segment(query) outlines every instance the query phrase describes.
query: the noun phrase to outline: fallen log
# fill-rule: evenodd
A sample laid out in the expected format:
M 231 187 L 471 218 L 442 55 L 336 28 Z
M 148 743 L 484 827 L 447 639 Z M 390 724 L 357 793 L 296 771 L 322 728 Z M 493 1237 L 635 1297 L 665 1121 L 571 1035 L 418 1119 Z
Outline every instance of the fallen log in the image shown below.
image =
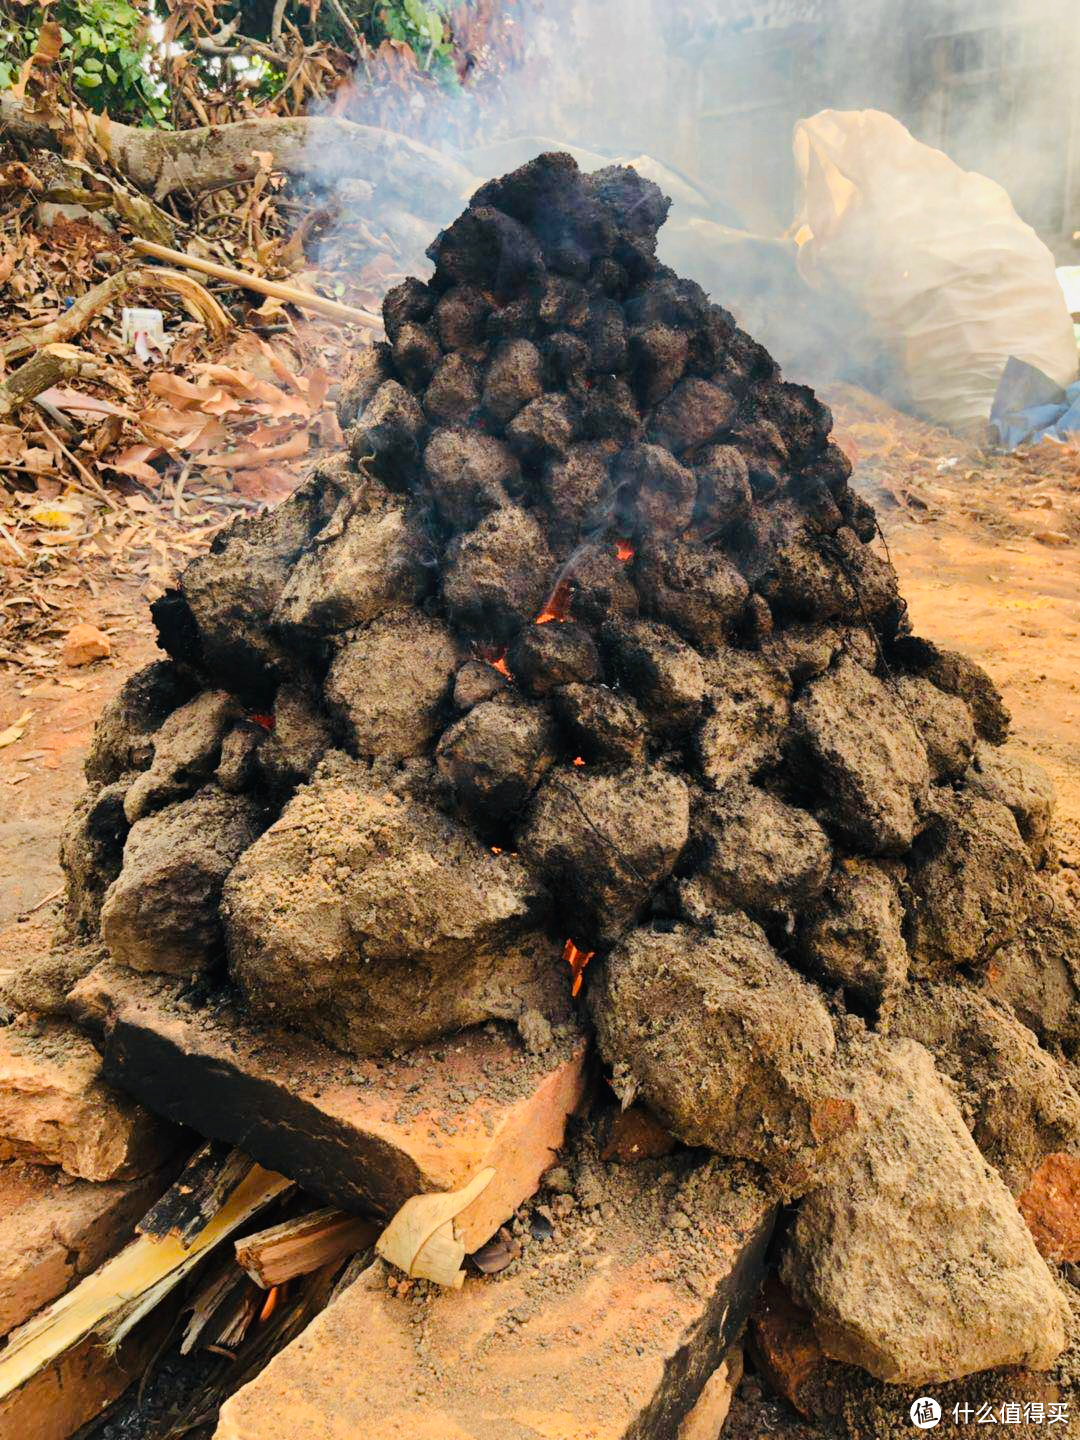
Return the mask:
M 382 330 L 382 319 L 371 312 L 337 302 L 288 284 L 269 280 L 229 267 L 137 238 L 132 245 L 139 253 L 185 267 L 258 293 L 276 298 L 345 323 L 355 324 L 366 328 Z
M 103 115 L 75 115 L 74 128 L 95 141 L 119 173 L 158 202 L 177 191 L 194 192 L 253 179 L 261 166 L 255 152 L 272 152 L 274 169 L 332 181 L 356 175 L 373 181 L 441 219 L 444 206 L 455 206 L 475 188 L 476 178 L 457 161 L 410 138 L 383 129 L 327 116 L 267 118 L 181 131 L 146 129 L 115 123 Z M 0 95 L 0 130 L 31 146 L 58 149 L 59 134 L 51 128 L 46 116 L 9 95 Z M 71 129 L 66 114 L 63 127 Z

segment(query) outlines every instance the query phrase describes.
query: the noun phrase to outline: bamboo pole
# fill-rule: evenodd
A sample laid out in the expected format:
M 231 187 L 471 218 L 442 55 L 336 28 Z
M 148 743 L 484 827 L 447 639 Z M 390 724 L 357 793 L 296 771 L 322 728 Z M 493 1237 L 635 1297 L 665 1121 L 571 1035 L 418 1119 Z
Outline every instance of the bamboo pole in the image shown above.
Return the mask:
M 310 310 L 345 323 L 382 330 L 381 317 L 362 309 L 346 305 L 303 290 L 298 287 L 262 278 L 141 239 L 135 239 L 131 246 L 140 253 L 176 265 L 180 265 L 249 290 L 294 304 L 299 308 Z

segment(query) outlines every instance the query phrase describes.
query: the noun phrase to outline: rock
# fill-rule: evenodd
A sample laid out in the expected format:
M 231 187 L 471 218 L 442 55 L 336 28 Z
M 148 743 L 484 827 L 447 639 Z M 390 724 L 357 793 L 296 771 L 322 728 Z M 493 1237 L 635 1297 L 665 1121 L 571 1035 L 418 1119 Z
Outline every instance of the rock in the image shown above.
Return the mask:
M 65 636 L 62 652 L 63 663 L 71 668 L 84 666 L 100 659 L 107 658 L 111 653 L 111 642 L 108 636 L 98 628 L 85 622 L 80 622 L 71 627 Z
M 0 1028 L 0 1162 L 16 1157 L 40 1165 L 60 1165 L 67 1175 L 91 1181 L 131 1180 L 147 1174 L 161 1165 L 177 1144 L 177 1132 L 102 1080 L 100 1058 L 89 1039 L 70 1025 L 57 1022 L 16 1023 Z
M 715 916 L 712 935 L 682 925 L 635 929 L 613 949 L 590 982 L 589 1001 L 603 1058 L 614 1067 L 624 1096 L 638 1092 L 668 1128 L 688 1145 L 704 1145 L 723 1155 L 756 1160 L 786 1191 L 803 1192 L 847 1142 L 858 1115 L 845 1098 L 834 1073 L 835 1040 L 829 1015 L 815 989 L 779 959 L 756 924 L 738 913 Z
M 588 1094 L 587 1038 L 569 1010 L 560 1016 L 555 1043 L 542 1054 L 530 1054 L 507 1026 L 486 1026 L 455 1034 L 452 1040 L 376 1060 L 340 1055 L 311 1037 L 254 1022 L 243 1006 L 220 994 L 205 1008 L 192 1007 L 180 982 L 105 965 L 79 986 L 82 1023 L 94 1028 L 108 1074 L 154 1110 L 181 1124 L 199 1124 L 201 1135 L 241 1147 L 262 1166 L 288 1175 L 326 1205 L 388 1217 L 413 1195 L 461 1188 L 487 1165 L 497 1170 L 490 1186 L 456 1220 L 470 1252 L 487 1241 L 533 1192 L 563 1142 L 568 1117 Z
M 420 535 L 410 526 L 403 509 L 387 504 L 373 508 L 358 508 L 351 497 L 343 501 L 329 523 L 294 566 L 274 613 L 275 625 L 330 635 L 371 621 L 392 607 L 418 602 L 427 586 L 422 560 L 424 548 Z
M 347 430 L 357 419 L 380 386 L 392 376 L 390 346 L 381 342 L 372 345 L 361 346 L 352 352 L 344 378 L 339 389 L 338 408 L 338 419 L 343 430 Z
M 611 621 L 604 626 L 602 638 L 603 647 L 619 680 L 636 700 L 651 723 L 663 731 L 687 729 L 700 715 L 706 689 L 706 671 L 701 656 L 669 627 L 656 621 L 640 620 Z
M 694 467 L 697 483 L 696 528 L 708 541 L 750 514 L 752 500 L 747 462 L 739 450 L 729 445 L 709 445 L 697 456 Z
M 435 422 L 466 425 L 472 421 L 481 399 L 479 366 L 460 353 L 445 355 L 438 364 L 426 391 L 424 405 L 428 416 Z
M 790 717 L 791 684 L 783 671 L 763 657 L 721 646 L 705 662 L 706 691 L 703 718 L 694 738 L 694 756 L 703 779 L 716 790 L 735 778 L 749 779 L 780 759 L 782 742 Z
M 505 433 L 510 447 L 523 463 L 537 465 L 565 458 L 579 432 L 579 415 L 576 407 L 569 397 L 557 394 L 547 394 L 529 402 L 507 425 Z
M 614 1160 L 622 1164 L 634 1164 L 644 1160 L 657 1159 L 672 1153 L 679 1145 L 675 1138 L 645 1106 L 635 1104 L 626 1109 L 613 1111 L 606 1131 L 600 1158 L 606 1162 Z
M 555 518 L 572 539 L 579 535 L 602 522 L 603 512 L 611 503 L 611 484 L 610 465 L 615 447 L 609 442 L 578 442 L 571 447 L 565 458 L 553 461 L 545 470 L 543 488 Z
M 908 712 L 925 747 L 933 781 L 958 780 L 969 767 L 975 747 L 975 729 L 971 713 L 965 701 L 940 689 L 927 679 L 916 676 L 899 676 L 893 683 L 894 692 L 903 708 Z
M 512 821 L 556 760 L 556 737 L 554 723 L 543 706 L 508 699 L 481 702 L 441 735 L 436 751 L 436 762 L 440 773 L 449 782 L 458 800 L 483 823 Z
M 29 954 L 16 969 L 6 973 L 0 982 L 0 1002 L 18 1014 L 26 1014 L 33 1017 L 68 1018 L 67 996 L 76 983 L 98 963 L 102 953 L 100 947 L 63 944 L 44 953 Z
M 796 1302 L 774 1270 L 768 1276 L 749 1318 L 748 1335 L 750 1350 L 757 1371 L 774 1391 L 783 1396 L 793 1408 L 806 1418 L 813 1418 L 820 1409 L 820 1393 L 828 1363 L 815 1336 L 812 1314 Z
M 1054 1152 L 1080 1151 L 1080 1099 L 1061 1064 L 1039 1046 L 1035 1036 L 1008 1013 L 968 987 L 943 984 L 910 986 L 899 998 L 887 1021 L 887 1033 L 919 1040 L 933 1055 L 938 1070 L 953 1080 L 961 1111 L 982 1154 L 996 1169 L 1014 1196 L 1022 1194 L 1045 1159 Z
M 1041 1254 L 1050 1261 L 1076 1263 L 1080 1258 L 1080 1155 L 1059 1153 L 1049 1155 L 1035 1173 L 1017 1203 Z
M 514 339 L 503 342 L 496 350 L 487 370 L 483 387 L 483 406 L 499 425 L 507 425 L 527 404 L 543 395 L 542 367 L 541 356 L 535 345 L 525 339 Z
M 792 708 L 793 770 L 816 791 L 820 813 L 847 841 L 872 854 L 900 854 L 911 846 L 921 812 L 927 801 L 930 775 L 926 752 L 909 719 L 886 685 L 845 656 L 826 674 L 808 683 Z
M 635 569 L 641 589 L 658 618 L 665 621 L 691 643 L 698 646 L 721 647 L 728 643 L 749 596 L 748 586 L 736 567 L 719 551 L 673 541 L 665 544 L 647 542 L 638 553 Z
M 422 389 L 430 380 L 442 356 L 441 348 L 431 328 L 414 322 L 407 322 L 400 327 L 393 343 L 393 354 L 395 370 L 411 389 Z
M 556 963 L 556 945 L 517 944 L 542 909 L 542 891 L 523 865 L 508 854 L 495 855 L 474 834 L 421 801 L 397 793 L 365 765 L 336 754 L 326 759 L 311 784 L 300 789 L 279 818 L 244 856 L 227 881 L 223 904 L 231 972 L 255 1014 L 287 1020 L 353 1054 L 383 1054 L 495 1016 L 513 1016 L 537 998 L 514 999 Z
M 1053 781 L 1039 763 L 1013 752 L 1005 752 L 980 740 L 976 746 L 971 766 L 964 778 L 964 788 L 972 794 L 1006 805 L 1012 812 L 1020 832 L 1032 853 L 1033 864 L 1040 869 L 1052 859 L 1054 851 L 1052 831 L 1056 798 Z
M 745 782 L 735 780 L 714 795 L 704 796 L 693 812 L 694 869 L 707 896 L 721 907 L 767 913 L 789 913 L 801 909 L 820 892 L 829 876 L 832 852 L 826 833 L 810 815 Z
M 927 1052 L 914 1042 L 872 1040 L 848 1075 L 852 1095 L 868 1115 L 861 1142 L 826 1183 L 803 1199 L 780 1274 L 797 1298 L 813 1311 L 817 1336 L 827 1355 L 861 1367 L 891 1384 L 928 1385 L 1007 1364 L 1049 1369 L 1065 1345 L 1065 1313 L 1062 1299 L 1005 1186 L 983 1160 Z
M 65 918 L 74 936 L 88 937 L 96 935 L 105 892 L 119 874 L 122 865 L 124 844 L 130 827 L 124 809 L 129 783 L 122 780 L 87 792 L 78 801 L 61 834 L 58 857 L 66 879 Z
M 686 332 L 660 323 L 635 330 L 631 335 L 629 354 L 639 400 L 643 408 L 651 408 L 667 397 L 685 370 L 689 348 L 689 338 Z
M 107 891 L 101 914 L 101 936 L 115 960 L 137 969 L 192 975 L 213 965 L 220 955 L 222 936 L 219 903 L 225 878 L 243 851 L 254 841 L 264 821 L 259 807 L 247 797 L 229 795 L 209 784 L 189 799 L 172 804 L 135 823 L 125 842 L 123 870 Z
M 452 680 L 460 659 L 455 638 L 446 625 L 415 610 L 392 611 L 344 637 L 325 681 L 325 697 L 355 753 L 397 761 L 421 753 L 438 733 L 449 705 Z
M 495 636 L 505 636 L 536 618 L 551 588 L 555 563 L 538 522 L 526 511 L 507 508 L 484 517 L 475 528 L 452 541 L 448 565 L 443 578 L 443 598 L 452 617 L 462 626 Z
M 729 428 L 736 414 L 737 403 L 729 390 L 713 382 L 694 377 L 682 380 L 659 406 L 654 415 L 650 434 L 657 444 L 665 446 L 678 455 L 716 439 Z
M 396 380 L 387 380 L 375 392 L 347 437 L 354 464 L 368 466 L 373 474 L 393 489 L 405 489 L 419 462 L 419 442 L 424 429 L 425 417 L 415 397 Z
M 455 709 L 462 711 L 494 698 L 508 689 L 509 681 L 487 661 L 468 660 L 458 669 L 454 682 L 453 701 Z
M 535 696 L 545 696 L 556 687 L 576 683 L 586 683 L 599 679 L 600 663 L 595 645 L 587 630 L 572 621 L 554 622 L 524 626 L 510 650 L 508 660 L 514 678 Z
M 222 790 L 239 795 L 252 787 L 258 774 L 257 757 L 261 744 L 265 741 L 267 732 L 262 724 L 245 719 L 230 730 L 223 739 L 221 749 L 221 758 L 213 774 L 213 779 Z
M 642 444 L 626 448 L 614 459 L 613 480 L 616 487 L 620 512 L 625 515 L 625 525 L 639 535 L 665 537 L 676 535 L 686 529 L 692 519 L 696 494 L 696 482 L 693 471 L 682 465 L 668 449 L 658 445 Z
M 689 794 L 684 781 L 655 765 L 632 771 L 592 772 L 586 767 L 567 766 L 549 772 L 529 806 L 517 835 L 521 856 L 544 880 L 558 903 L 561 929 L 583 949 L 611 940 L 636 917 L 657 886 L 672 872 L 689 834 Z
M 995 802 L 968 795 L 936 792 L 926 826 L 912 849 L 908 864 L 909 903 L 905 930 L 913 974 L 927 979 L 946 974 L 962 965 L 983 965 L 1019 931 L 1031 908 L 1034 890 L 1032 863 L 1009 809 Z
M 518 488 L 520 481 L 520 466 L 503 442 L 474 429 L 462 430 L 441 428 L 434 431 L 424 451 L 424 467 L 441 519 L 456 530 L 470 529 L 482 518 L 506 504 L 509 492 Z
M 644 716 L 633 701 L 604 686 L 579 684 L 570 684 L 557 688 L 551 696 L 557 719 L 567 732 L 570 748 L 589 764 L 631 765 L 644 763 L 646 728 Z
M 981 667 L 961 653 L 943 649 L 924 639 L 912 636 L 903 636 L 894 641 L 893 652 L 896 659 L 903 667 L 930 680 L 940 689 L 964 699 L 973 715 L 977 736 L 991 744 L 1002 745 L 1008 737 L 1010 716 L 993 681 Z
M 153 740 L 154 752 L 150 767 L 133 781 L 124 798 L 124 814 L 131 824 L 167 804 L 191 795 L 210 779 L 220 759 L 224 735 L 242 712 L 236 701 L 224 690 L 208 690 L 171 713 L 156 733 Z
M 979 982 L 987 996 L 1007 1006 L 1023 1025 L 1034 1031 L 1045 1044 L 1061 1046 L 1072 1055 L 1080 1044 L 1080 957 L 1077 953 L 1076 934 L 1080 919 L 1067 897 L 1064 886 L 1057 885 L 1036 896 L 1032 911 L 1014 938 L 997 950 L 980 972 Z
M 274 793 L 290 793 L 299 782 L 310 779 L 318 763 L 331 744 L 330 724 L 327 716 L 318 709 L 315 695 L 305 686 L 283 684 L 275 696 L 271 728 L 258 750 L 258 764 Z
M 87 782 L 94 786 L 112 784 L 131 771 L 145 769 L 153 755 L 153 736 L 170 713 L 190 699 L 196 689 L 192 680 L 181 673 L 171 660 L 153 662 L 132 674 L 103 708 L 95 725 L 84 766 Z
M 808 968 L 830 984 L 843 987 L 863 1003 L 878 1006 L 907 981 L 908 955 L 902 932 L 904 912 L 899 885 L 901 867 L 885 862 L 851 858 L 839 861 L 824 891 L 802 916 L 797 939 L 799 953 Z

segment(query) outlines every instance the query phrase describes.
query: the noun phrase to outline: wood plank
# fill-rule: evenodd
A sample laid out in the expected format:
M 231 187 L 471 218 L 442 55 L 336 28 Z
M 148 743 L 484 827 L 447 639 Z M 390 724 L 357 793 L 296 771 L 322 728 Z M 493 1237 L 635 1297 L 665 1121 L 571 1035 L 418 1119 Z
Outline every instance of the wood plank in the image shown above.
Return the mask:
M 268 1228 L 235 1242 L 237 1262 L 259 1286 L 267 1289 L 368 1248 L 372 1245 L 380 1232 L 378 1224 L 334 1208 L 324 1208 Z

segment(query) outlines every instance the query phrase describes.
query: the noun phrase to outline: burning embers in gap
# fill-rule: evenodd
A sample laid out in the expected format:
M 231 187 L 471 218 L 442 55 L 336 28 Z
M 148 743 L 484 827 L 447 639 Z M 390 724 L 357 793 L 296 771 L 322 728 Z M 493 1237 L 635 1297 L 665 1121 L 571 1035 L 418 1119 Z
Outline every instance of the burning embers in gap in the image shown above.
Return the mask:
M 981 1136 L 995 1173 L 987 1170 L 936 1067 L 965 1074 L 965 1051 L 1002 1022 L 987 994 L 1037 943 L 1060 958 L 1077 944 L 1073 919 L 1047 896 L 1049 804 L 1043 782 L 999 758 L 1009 720 L 989 679 L 968 661 L 909 635 L 893 569 L 873 548 L 874 513 L 849 486 L 850 465 L 829 439 L 830 413 L 807 388 L 784 383 L 770 357 L 696 287 L 657 263 L 654 245 L 668 206 L 656 187 L 625 168 L 582 177 L 568 156 L 549 156 L 484 187 L 432 247 L 433 280 L 408 280 L 386 298 L 386 343 L 360 352 L 341 402 L 350 447 L 274 512 L 234 525 L 154 609 L 168 660 L 134 678 L 102 718 L 87 768 L 92 788 L 64 840 L 72 927 L 104 941 L 118 963 L 183 974 L 226 968 L 252 1012 L 363 1056 L 399 1050 L 491 1020 L 518 1023 L 531 1044 L 590 1019 L 621 1097 L 642 1099 L 682 1142 L 755 1165 L 788 1197 L 810 1194 L 789 1240 L 789 1279 L 842 1355 L 893 1381 L 915 1383 L 996 1365 L 1048 1364 L 1063 1341 L 1061 1302 L 1008 1193 L 1023 1166 L 1008 1135 Z M 873 1146 L 905 1164 L 939 1152 L 979 1202 L 965 1214 L 887 1194 Z M 949 1278 L 914 1316 L 900 1281 L 932 1258 Z M 1026 1037 L 1049 1072 L 1080 1138 L 1080 1102 L 1056 1059 Z M 1022 1147 L 1028 1160 L 1061 1141 L 1035 1126 Z M 874 1313 L 861 1309 L 865 1265 L 877 1255 Z M 832 1212 L 852 1192 L 866 1199 L 841 1227 Z M 587 1006 L 568 1005 L 590 964 Z M 249 709 L 273 717 L 269 730 L 245 721 Z

